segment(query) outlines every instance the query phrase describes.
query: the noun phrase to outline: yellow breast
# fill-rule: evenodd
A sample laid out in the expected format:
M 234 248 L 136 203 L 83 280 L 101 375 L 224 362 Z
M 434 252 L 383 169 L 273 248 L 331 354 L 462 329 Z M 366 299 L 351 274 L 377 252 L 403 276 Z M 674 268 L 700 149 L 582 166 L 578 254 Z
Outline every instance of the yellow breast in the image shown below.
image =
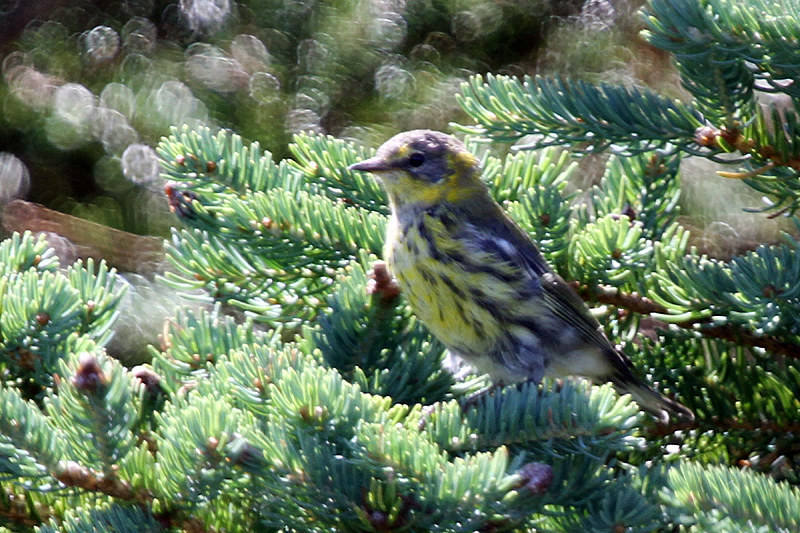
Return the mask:
M 427 215 L 422 215 L 425 227 L 424 236 L 417 223 L 402 227 L 394 216 L 389 226 L 384 254 L 388 264 L 416 315 L 436 337 L 449 347 L 461 352 L 479 352 L 487 350 L 493 345 L 500 331 L 498 322 L 488 309 L 475 304 L 474 291 L 491 291 L 491 281 L 478 274 L 464 271 L 455 261 L 445 262 L 435 257 L 434 246 L 444 249 L 457 245 L 437 220 Z

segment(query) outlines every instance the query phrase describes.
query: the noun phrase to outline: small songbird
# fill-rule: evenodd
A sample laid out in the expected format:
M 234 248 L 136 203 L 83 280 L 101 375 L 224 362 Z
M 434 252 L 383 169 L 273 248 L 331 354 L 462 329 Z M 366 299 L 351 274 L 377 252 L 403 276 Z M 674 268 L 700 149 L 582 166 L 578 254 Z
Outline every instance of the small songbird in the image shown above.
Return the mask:
M 548 265 L 531 238 L 495 202 L 481 178 L 480 163 L 458 139 L 436 131 L 416 130 L 396 135 L 381 146 L 374 157 L 352 165 L 350 169 L 375 173 L 381 180 L 389 198 L 391 213 L 384 250 L 385 259 L 416 315 L 446 347 L 482 373 L 488 373 L 495 386 L 531 380 L 537 383 L 544 377 L 583 376 L 597 383 L 612 382 L 621 394 L 629 393 L 640 407 L 666 423 L 671 415 L 692 420 L 691 410 L 651 389 L 632 373 L 632 362 L 612 345 L 577 293 Z

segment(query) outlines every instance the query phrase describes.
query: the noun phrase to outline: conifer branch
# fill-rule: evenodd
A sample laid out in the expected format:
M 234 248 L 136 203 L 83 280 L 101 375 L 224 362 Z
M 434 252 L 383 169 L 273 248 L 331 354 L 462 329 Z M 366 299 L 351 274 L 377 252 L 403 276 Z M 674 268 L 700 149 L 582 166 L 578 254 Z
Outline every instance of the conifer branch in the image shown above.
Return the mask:
M 28 499 L 15 492 L 7 485 L 3 490 L 1 496 L 3 500 L 0 506 L 0 523 L 8 524 L 12 523 L 27 527 L 31 529 L 42 524 L 50 519 L 52 515 L 52 509 L 44 506 L 39 506 L 36 510 L 36 516 L 31 515 L 30 503 Z
M 148 493 L 138 493 L 125 481 L 112 476 L 108 476 L 81 465 L 73 461 L 62 461 L 59 465 L 54 477 L 62 483 L 68 486 L 80 488 L 92 492 L 97 492 L 126 501 L 135 501 L 146 503 L 152 501 L 152 495 Z
M 682 328 L 696 331 L 705 336 L 730 341 L 749 346 L 762 348 L 774 354 L 794 358 L 800 358 L 800 345 L 772 336 L 759 336 L 743 328 L 730 324 L 711 324 L 710 319 L 697 320 L 692 319 L 684 321 L 674 322 L 673 324 Z M 589 287 L 573 281 L 571 285 L 580 295 L 586 301 L 610 305 L 642 315 L 659 314 L 668 314 L 668 309 L 662 305 L 636 293 L 625 293 L 614 287 L 608 286 L 601 286 Z
M 664 437 L 672 435 L 676 432 L 697 429 L 703 430 L 712 429 L 719 431 L 741 430 L 751 432 L 755 431 L 775 434 L 788 435 L 800 433 L 800 424 L 790 424 L 768 420 L 750 421 L 728 418 L 722 419 L 714 417 L 709 420 L 701 421 L 672 421 L 667 424 L 654 425 L 647 431 L 652 437 Z

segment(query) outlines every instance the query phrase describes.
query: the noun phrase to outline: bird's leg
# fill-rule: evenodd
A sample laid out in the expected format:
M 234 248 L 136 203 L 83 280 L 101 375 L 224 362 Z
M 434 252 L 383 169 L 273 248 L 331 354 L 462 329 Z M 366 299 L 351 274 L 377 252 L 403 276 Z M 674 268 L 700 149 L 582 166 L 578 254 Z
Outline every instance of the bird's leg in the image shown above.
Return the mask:
M 481 399 L 487 395 L 494 394 L 494 391 L 503 386 L 500 384 L 496 384 L 492 384 L 482 388 L 462 398 L 461 403 L 462 412 L 466 413 L 470 409 L 476 407 Z
M 481 399 L 488 395 L 494 395 L 496 391 L 500 391 L 506 384 L 502 381 L 497 381 L 470 394 L 463 399 L 461 404 L 462 412 L 466 412 L 471 408 L 476 407 Z M 526 382 L 516 383 L 515 386 L 519 388 L 519 387 Z

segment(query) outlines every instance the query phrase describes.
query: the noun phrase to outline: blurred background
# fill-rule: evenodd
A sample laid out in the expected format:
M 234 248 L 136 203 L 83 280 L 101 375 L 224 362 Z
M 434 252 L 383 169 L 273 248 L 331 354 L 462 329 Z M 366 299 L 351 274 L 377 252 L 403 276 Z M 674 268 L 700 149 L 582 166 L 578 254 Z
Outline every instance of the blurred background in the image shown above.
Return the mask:
M 66 264 L 79 257 L 103 258 L 123 272 L 132 289 L 127 315 L 133 319 L 120 321 L 122 343 L 151 341 L 165 316 L 170 316 L 176 297 L 155 286 L 153 274 L 163 269 L 162 242 L 176 221 L 169 211 L 154 145 L 176 124 L 228 128 L 283 159 L 293 133 L 311 130 L 373 146 L 399 131 L 421 127 L 447 131 L 451 122 L 469 123 L 454 97 L 470 74 L 490 72 L 515 76 L 545 74 L 627 85 L 646 85 L 675 98 L 684 96 L 669 58 L 649 46 L 637 35 L 642 23 L 637 12 L 645 0 L 116 0 L 0 0 L 0 201 L 4 234 L 27 229 L 44 232 Z M 759 197 L 737 182 L 717 177 L 707 166 L 689 163 L 684 172 L 684 219 L 702 250 L 720 258 L 778 237 L 779 225 L 761 215 L 746 215 L 740 208 L 759 205 Z M 604 157 L 583 158 L 580 188 L 586 190 L 603 172 Z
M 182 0 L 174 2 L 155 0 L 88 1 L 82 0 L 6 0 L 0 3 L 0 50 L 3 82 L 0 86 L 0 202 L 19 197 L 77 217 L 136 234 L 166 235 L 170 223 L 154 147 L 171 125 L 185 124 L 229 128 L 282 158 L 293 133 L 311 130 L 375 145 L 396 132 L 414 128 L 448 129 L 450 121 L 467 121 L 454 99 L 460 83 L 473 73 L 495 72 L 513 75 L 555 73 L 632 84 L 651 72 L 638 57 L 644 45 L 636 38 L 638 1 L 588 0 L 513 0 L 494 2 L 466 0 Z

